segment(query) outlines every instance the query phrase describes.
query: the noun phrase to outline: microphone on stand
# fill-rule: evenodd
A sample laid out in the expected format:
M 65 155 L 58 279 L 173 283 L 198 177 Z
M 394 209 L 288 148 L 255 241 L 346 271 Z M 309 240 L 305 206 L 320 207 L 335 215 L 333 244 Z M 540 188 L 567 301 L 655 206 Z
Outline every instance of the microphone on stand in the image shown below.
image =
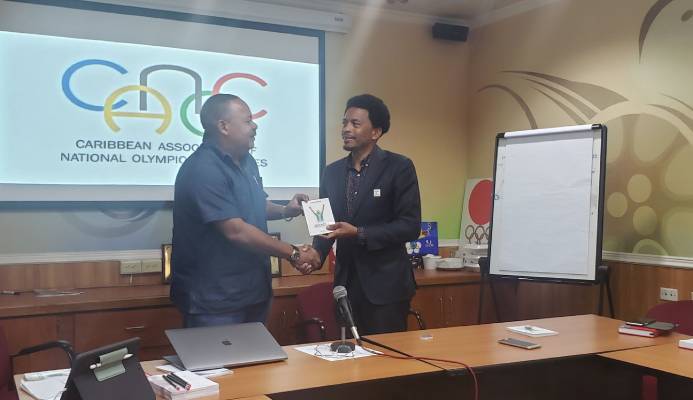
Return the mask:
M 333 296 L 336 302 L 339 313 L 343 322 L 341 330 L 341 341 L 331 343 L 331 350 L 340 353 L 347 353 L 355 351 L 355 344 L 345 340 L 345 325 L 349 327 L 353 336 L 360 345 L 360 337 L 357 329 L 355 325 L 351 308 L 347 295 L 347 289 L 343 286 L 336 286 L 333 290 Z

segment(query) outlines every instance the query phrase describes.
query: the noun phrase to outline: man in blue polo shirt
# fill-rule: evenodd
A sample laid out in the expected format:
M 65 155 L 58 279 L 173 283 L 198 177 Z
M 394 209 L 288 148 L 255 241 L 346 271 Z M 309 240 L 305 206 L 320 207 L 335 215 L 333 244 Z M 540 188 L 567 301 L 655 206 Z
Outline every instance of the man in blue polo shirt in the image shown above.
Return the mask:
M 255 159 L 248 152 L 253 148 L 257 125 L 253 122 L 249 106 L 235 95 L 218 94 L 209 98 L 201 108 L 200 117 L 204 132 L 202 144 L 182 165 L 176 177 L 173 214 L 173 242 L 171 300 L 183 314 L 185 327 L 205 326 L 249 322 L 264 322 L 268 313 L 272 294 L 269 255 L 286 258 L 300 271 L 307 273 L 319 266 L 320 258 L 313 248 L 305 245 L 300 249 L 287 243 L 276 240 L 267 234 L 267 220 L 298 216 L 301 212 L 300 202 L 308 200 L 307 195 L 297 194 L 285 207 L 268 201 Z

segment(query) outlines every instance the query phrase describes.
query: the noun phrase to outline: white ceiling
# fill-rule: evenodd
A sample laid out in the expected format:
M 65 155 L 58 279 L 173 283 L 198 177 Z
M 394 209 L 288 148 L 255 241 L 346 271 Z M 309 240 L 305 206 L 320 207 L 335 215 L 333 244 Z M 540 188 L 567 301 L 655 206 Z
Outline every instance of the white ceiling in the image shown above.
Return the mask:
M 449 19 L 471 20 L 495 10 L 526 1 L 527 0 L 254 0 L 252 1 L 292 6 L 318 10 L 344 12 L 351 6 L 367 6 L 381 8 L 413 14 Z

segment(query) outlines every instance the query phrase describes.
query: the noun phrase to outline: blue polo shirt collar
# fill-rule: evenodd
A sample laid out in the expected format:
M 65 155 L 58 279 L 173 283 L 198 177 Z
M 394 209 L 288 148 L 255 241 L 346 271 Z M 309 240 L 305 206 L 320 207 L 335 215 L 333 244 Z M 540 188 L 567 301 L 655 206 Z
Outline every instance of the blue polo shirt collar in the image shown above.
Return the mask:
M 232 156 L 227 152 L 222 149 L 218 144 L 213 141 L 209 140 L 203 140 L 201 147 L 207 148 L 212 150 L 215 154 L 227 164 L 233 167 L 238 167 L 233 161 Z M 241 161 L 241 169 L 245 169 L 250 158 L 250 154 L 246 153 Z

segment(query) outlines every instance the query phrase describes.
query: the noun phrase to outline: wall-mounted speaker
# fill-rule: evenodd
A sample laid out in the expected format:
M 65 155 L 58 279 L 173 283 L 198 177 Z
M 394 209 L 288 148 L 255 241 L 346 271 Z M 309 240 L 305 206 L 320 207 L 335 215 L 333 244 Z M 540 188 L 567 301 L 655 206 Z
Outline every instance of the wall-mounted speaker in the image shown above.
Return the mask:
M 448 24 L 440 23 L 435 23 L 432 28 L 432 32 L 433 38 L 437 39 L 462 42 L 466 41 L 469 32 L 469 28 L 465 26 Z

